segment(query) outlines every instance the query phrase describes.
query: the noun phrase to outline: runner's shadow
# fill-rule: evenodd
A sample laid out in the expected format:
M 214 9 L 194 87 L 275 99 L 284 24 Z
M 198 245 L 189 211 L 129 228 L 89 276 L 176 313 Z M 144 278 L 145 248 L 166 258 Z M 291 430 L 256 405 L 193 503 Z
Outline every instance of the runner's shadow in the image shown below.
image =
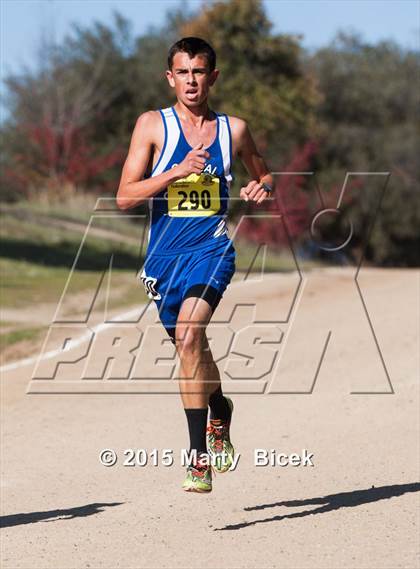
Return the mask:
M 0 517 L 0 528 L 10 527 L 14 526 L 46 521 L 57 521 L 55 518 L 59 520 L 66 519 L 64 520 L 80 517 L 85 517 L 96 514 L 103 511 L 107 507 L 117 506 L 124 503 L 116 502 L 114 503 L 94 503 L 83 506 L 65 509 L 59 509 L 40 512 L 22 513 L 3 516 Z
M 412 484 L 393 485 L 341 493 L 333 494 L 321 497 L 299 500 L 284 501 L 243 508 L 246 511 L 254 511 L 283 506 L 288 507 L 297 507 L 311 505 L 320 505 L 320 507 L 299 512 L 271 517 L 248 522 L 244 522 L 236 524 L 227 525 L 221 528 L 215 528 L 214 531 L 233 530 L 237 530 L 254 525 L 271 522 L 320 514 L 336 510 L 347 507 L 355 507 L 364 504 L 399 496 L 409 492 L 415 492 L 420 491 L 420 483 L 410 483 Z

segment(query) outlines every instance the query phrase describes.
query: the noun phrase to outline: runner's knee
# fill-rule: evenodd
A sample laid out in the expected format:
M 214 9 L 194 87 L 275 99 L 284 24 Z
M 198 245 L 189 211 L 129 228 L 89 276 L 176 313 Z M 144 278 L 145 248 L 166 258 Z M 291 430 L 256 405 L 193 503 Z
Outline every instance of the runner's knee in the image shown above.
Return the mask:
M 204 326 L 183 324 L 177 326 L 175 335 L 177 344 L 181 346 L 184 354 L 196 354 L 202 352 L 204 347 L 207 345 Z

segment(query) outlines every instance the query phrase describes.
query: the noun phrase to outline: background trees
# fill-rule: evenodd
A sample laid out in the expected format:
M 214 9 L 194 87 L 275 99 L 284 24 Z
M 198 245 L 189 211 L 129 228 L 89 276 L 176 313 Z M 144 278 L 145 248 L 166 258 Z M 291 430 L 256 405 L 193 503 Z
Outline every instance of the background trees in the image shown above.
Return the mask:
M 391 42 L 382 42 L 374 46 L 365 43 L 360 37 L 339 34 L 332 45 L 319 51 L 306 60 L 306 64 L 316 75 L 323 99 L 318 108 L 319 134 L 318 168 L 324 185 L 331 186 L 342 178 L 345 171 L 372 172 L 391 171 L 389 187 L 384 196 L 372 240 L 372 247 L 369 253 L 371 259 L 378 263 L 395 264 L 403 259 L 410 264 L 418 263 L 420 247 L 419 161 L 419 53 L 405 51 Z M 359 220 L 358 232 L 374 206 L 371 202 L 372 193 L 361 188 L 350 209 L 354 218 Z
M 323 189 L 333 198 L 347 171 L 392 171 L 391 180 L 371 242 L 367 258 L 378 264 L 418 264 L 420 213 L 418 197 L 418 98 L 419 56 L 387 41 L 371 46 L 357 36 L 339 34 L 332 44 L 310 55 L 304 51 L 295 37 L 275 34 L 259 0 L 229 0 L 209 5 L 196 13 L 176 10 L 167 15 L 165 25 L 140 37 L 133 37 L 129 22 L 116 13 L 112 26 L 97 23 L 91 28 L 76 27 L 60 46 L 43 45 L 42 63 L 36 71 L 26 71 L 6 78 L 8 117 L 1 126 L 1 200 L 13 201 L 26 198 L 45 186 L 59 193 L 68 184 L 78 187 L 80 191 L 115 194 L 120 172 L 136 117 L 145 110 L 165 106 L 172 102 L 172 96 L 163 78 L 168 47 L 181 36 L 198 35 L 209 40 L 216 49 L 221 77 L 214 88 L 211 103 L 216 110 L 240 116 L 248 121 L 261 149 L 273 170 L 285 169 L 294 164 L 316 171 Z M 311 189 L 303 178 L 296 184 L 283 185 L 283 190 L 295 204 L 295 230 L 308 213 Z M 345 207 L 356 221 L 356 243 L 371 208 L 372 191 L 359 189 Z M 235 196 L 246 174 L 238 168 Z M 237 216 L 244 205 L 237 202 L 230 213 Z M 280 245 L 281 238 L 272 235 L 270 239 Z

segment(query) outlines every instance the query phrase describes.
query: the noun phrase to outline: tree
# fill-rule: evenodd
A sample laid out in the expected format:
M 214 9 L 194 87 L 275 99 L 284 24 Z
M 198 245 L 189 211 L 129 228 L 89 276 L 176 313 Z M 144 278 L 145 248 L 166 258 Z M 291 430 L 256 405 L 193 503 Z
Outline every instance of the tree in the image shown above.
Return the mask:
M 304 71 L 302 63 L 303 52 L 295 37 L 272 33 L 272 25 L 266 16 L 261 0 L 229 0 L 204 6 L 196 15 L 182 26 L 180 31 L 183 36 L 195 35 L 206 39 L 214 48 L 217 54 L 221 77 L 216 83 L 212 93 L 211 104 L 229 114 L 240 116 L 248 121 L 259 145 L 275 168 L 286 161 L 295 145 L 304 143 L 313 132 L 317 94 L 312 77 Z
M 419 114 L 418 110 L 420 61 L 418 53 L 404 50 L 391 42 L 381 42 L 376 45 L 368 45 L 359 36 L 340 33 L 329 47 L 320 50 L 307 59 L 307 65 L 317 75 L 319 88 L 324 96 L 319 108 L 320 142 L 317 160 L 322 184 L 325 188 L 334 186 L 342 180 L 347 171 L 370 172 L 390 171 L 391 178 L 378 215 L 368 251 L 368 260 L 381 264 L 399 264 L 418 265 L 420 261 L 420 201 L 418 197 Z M 372 191 L 359 191 L 348 212 L 355 221 L 356 238 L 360 234 L 373 213 Z
M 134 124 L 141 112 L 173 104 L 173 96 L 164 76 L 168 48 L 182 36 L 196 35 L 208 40 L 216 50 L 221 77 L 212 89 L 210 107 L 246 119 L 271 170 L 284 170 L 296 163 L 316 172 L 322 191 L 330 189 L 327 201 L 334 203 L 335 194 L 347 171 L 391 171 L 391 179 L 367 253 L 368 261 L 380 264 L 420 264 L 420 206 L 418 198 L 419 70 L 419 53 L 405 50 L 390 42 L 369 45 L 356 35 L 339 34 L 332 44 L 311 54 L 305 53 L 296 37 L 274 33 L 260 0 L 225 0 L 205 4 L 190 12 L 183 3 L 167 14 L 165 24 L 137 38 L 133 37 L 128 21 L 116 13 L 110 27 L 97 23 L 88 28 L 76 26 L 60 46 L 43 45 L 41 68 L 5 78 L 10 118 L 1 127 L 1 199 L 16 199 L 30 188 L 71 182 L 89 191 L 97 189 L 114 195 Z M 354 243 L 358 245 L 372 213 L 372 192 L 353 187 L 354 193 L 344 205 L 354 224 Z M 302 221 L 307 218 L 310 188 L 305 182 L 289 184 L 284 181 L 277 187 L 285 204 L 294 204 L 293 231 L 302 231 Z M 235 197 L 248 176 L 241 168 L 235 168 L 236 182 L 232 193 Z M 236 200 L 229 213 L 233 216 L 240 215 L 248 206 Z M 268 228 L 264 238 L 282 240 Z
M 3 175 L 3 196 L 7 197 L 10 186 L 25 194 L 31 186 L 39 187 L 47 185 L 59 186 L 67 182 L 84 185 L 100 185 L 105 188 L 113 167 L 122 162 L 124 151 L 121 141 L 121 130 L 122 117 L 130 103 L 124 71 L 128 44 L 128 23 L 116 14 L 115 28 L 109 29 L 97 23 L 92 30 L 74 27 L 73 35 L 66 38 L 62 46 L 55 46 L 44 42 L 41 47 L 42 68 L 33 72 L 27 71 L 21 75 L 6 78 L 10 116 L 3 128 L 3 143 L 6 153 Z M 116 108 L 123 112 L 116 113 Z

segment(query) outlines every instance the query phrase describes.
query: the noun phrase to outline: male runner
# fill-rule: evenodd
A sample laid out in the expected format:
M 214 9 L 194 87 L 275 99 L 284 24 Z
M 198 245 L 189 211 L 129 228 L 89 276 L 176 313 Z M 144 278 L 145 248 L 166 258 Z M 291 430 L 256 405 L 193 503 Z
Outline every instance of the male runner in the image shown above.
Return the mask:
M 210 458 L 216 472 L 226 472 L 232 464 L 234 453 L 229 434 L 233 403 L 222 392 L 219 372 L 210 350 L 205 330 L 219 302 L 235 271 L 235 251 L 229 238 L 225 218 L 228 205 L 232 159 L 239 154 L 252 180 L 239 192 L 242 199 L 261 204 L 271 191 L 273 180 L 263 159 L 258 152 L 245 121 L 241 119 L 212 111 L 208 105 L 209 91 L 218 77 L 215 52 L 206 41 L 189 36 L 180 40 L 171 47 L 168 56 L 167 80 L 175 92 L 177 102 L 173 107 L 143 113 L 137 120 L 117 193 L 118 208 L 128 209 L 148 200 L 151 217 L 146 258 L 141 277 L 147 293 L 156 303 L 161 321 L 176 347 L 180 360 L 180 390 L 189 428 L 190 450 L 196 452 L 196 460 L 188 468 L 183 488 L 188 491 L 209 492 L 212 488 L 212 472 L 207 451 L 207 433 Z M 208 407 L 210 407 L 210 422 L 207 428 Z

